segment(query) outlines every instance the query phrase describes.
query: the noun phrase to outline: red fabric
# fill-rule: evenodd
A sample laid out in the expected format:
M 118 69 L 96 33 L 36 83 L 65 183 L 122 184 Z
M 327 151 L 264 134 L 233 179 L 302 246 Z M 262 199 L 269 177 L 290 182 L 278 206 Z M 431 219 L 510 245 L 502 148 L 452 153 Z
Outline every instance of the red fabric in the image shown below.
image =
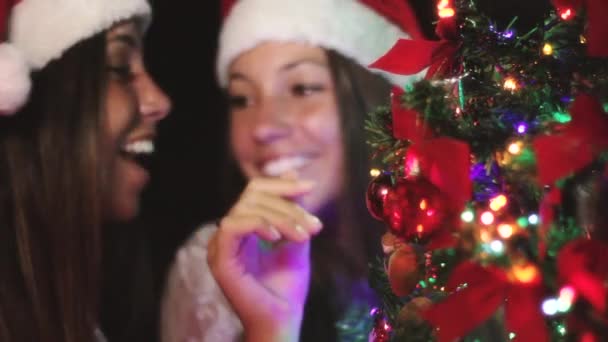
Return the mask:
M 491 317 L 501 305 L 505 305 L 505 321 L 508 330 L 514 332 L 520 340 L 541 342 L 548 341 L 548 334 L 545 326 L 544 319 L 539 310 L 542 297 L 542 288 L 537 284 L 524 285 L 510 283 L 503 271 L 499 269 L 490 267 L 486 268 L 472 262 L 462 262 L 453 272 L 447 284 L 448 291 L 454 291 L 458 285 L 466 283 L 467 287 L 450 295 L 443 301 L 435 305 L 423 313 L 425 319 L 438 328 L 438 342 L 450 342 L 465 335 Z
M 394 87 L 391 96 L 392 96 L 393 134 L 396 139 L 409 140 L 412 144 L 408 149 L 405 160 L 407 170 L 409 162 L 416 161 L 422 175 L 441 190 L 442 194 L 447 197 L 447 211 L 448 217 L 455 217 L 454 222 L 447 222 L 447 226 L 454 227 L 459 227 L 458 216 L 470 198 L 472 191 L 472 185 L 469 174 L 470 166 L 470 149 L 468 144 L 456 139 L 444 137 L 435 138 L 433 132 L 425 123 L 422 117 L 416 110 L 404 108 L 401 103 L 401 99 L 403 92 L 402 88 Z M 447 246 L 455 241 L 449 235 L 449 231 L 437 236 L 441 241 L 432 241 L 429 246 Z
M 608 244 L 601 241 L 586 239 L 579 239 L 569 243 L 561 249 L 557 262 L 560 279 L 563 284 L 573 286 L 576 290 L 577 294 L 586 299 L 593 307 L 597 311 L 602 315 L 606 315 L 606 305 L 608 290 L 603 282 L 608 276 L 608 264 L 604 261 L 608 260 Z
M 6 40 L 8 27 L 9 15 L 10 11 L 14 5 L 21 1 L 19 0 L 0 0 L 0 43 Z
M 391 99 L 392 122 L 393 126 L 393 136 L 398 139 L 405 140 L 409 140 L 413 142 L 418 142 L 430 137 L 432 137 L 432 133 L 428 127 L 425 124 L 418 112 L 412 109 L 407 109 L 403 107 L 401 99 L 404 91 L 400 88 L 396 86 L 392 88 Z
M 378 13 L 394 24 L 400 27 L 402 31 L 410 35 L 414 39 L 423 39 L 424 37 L 421 30 L 414 11 L 412 9 L 407 1 L 408 0 L 360 0 L 360 2 L 376 11 Z
M 471 196 L 472 186 L 469 175 L 470 163 L 470 149 L 467 143 L 455 139 L 444 137 L 434 138 L 432 130 L 427 126 L 419 113 L 412 109 L 407 109 L 402 106 L 401 99 L 403 92 L 400 88 L 394 86 L 392 94 L 393 134 L 397 139 L 408 140 L 412 143 L 405 160 L 417 159 L 422 174 L 443 192 L 449 198 L 450 209 L 457 212 L 461 211 Z
M 428 67 L 426 78 L 431 78 L 436 75 L 445 76 L 449 75 L 454 62 L 454 58 L 460 45 L 459 35 L 456 23 L 454 18 L 445 18 L 440 20 L 436 28 L 436 32 L 440 39 L 439 41 L 433 41 L 421 39 L 401 39 L 384 55 L 370 65 L 370 67 L 396 74 L 407 75 L 415 74 Z
M 408 149 L 408 156 L 418 159 L 422 174 L 441 190 L 448 198 L 449 211 L 460 213 L 470 198 L 472 191 L 472 186 L 469 175 L 470 165 L 470 150 L 468 144 L 459 140 L 445 137 L 439 137 L 415 144 Z
M 229 14 L 233 6 L 236 4 L 237 0 L 221 0 L 221 17 L 222 19 L 226 18 Z
M 394 74 L 409 75 L 416 74 L 420 72 L 425 68 L 432 64 L 435 59 L 434 57 L 443 47 L 447 43 L 443 41 L 417 40 L 399 39 L 395 44 L 388 52 L 370 65 L 370 67 L 386 71 Z
M 572 120 L 561 133 L 536 138 L 533 143 L 534 148 L 537 159 L 537 170 L 539 182 L 543 185 L 551 185 L 559 179 L 579 170 L 589 164 L 603 150 L 608 148 L 608 117 L 604 112 L 599 102 L 592 96 L 584 94 L 577 97 L 570 111 Z
M 608 57 L 608 22 L 606 19 L 608 16 L 608 1 L 604 0 L 552 0 L 554 6 L 560 9 L 569 8 L 575 10 L 584 7 L 587 17 L 587 30 L 585 34 L 587 39 L 587 48 L 589 56 L 598 57 Z

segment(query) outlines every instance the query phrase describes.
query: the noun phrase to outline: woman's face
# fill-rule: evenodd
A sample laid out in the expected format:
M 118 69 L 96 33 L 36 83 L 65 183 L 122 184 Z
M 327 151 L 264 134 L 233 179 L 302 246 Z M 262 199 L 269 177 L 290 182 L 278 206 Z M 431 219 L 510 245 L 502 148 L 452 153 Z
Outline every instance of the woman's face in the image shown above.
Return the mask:
M 327 56 L 321 48 L 299 43 L 266 42 L 238 56 L 230 66 L 228 91 L 231 110 L 231 141 L 233 152 L 240 167 L 247 177 L 276 177 L 295 172 L 300 179 L 314 180 L 317 184 L 314 190 L 300 199 L 300 204 L 312 213 L 318 213 L 321 208 L 336 198 L 342 186 L 343 152 L 340 121 L 333 82 Z
M 146 70 L 143 62 L 142 41 L 142 34 L 138 25 L 133 21 L 125 21 L 112 27 L 106 34 L 106 61 L 109 78 L 105 102 L 106 118 L 106 131 L 114 161 L 110 176 L 111 193 L 106 215 L 111 220 L 127 220 L 133 218 L 138 212 L 140 194 L 149 179 L 148 171 L 135 160 L 144 158 L 154 152 L 154 141 L 157 123 L 169 113 L 171 106 L 170 101 L 164 92 L 160 90 Z

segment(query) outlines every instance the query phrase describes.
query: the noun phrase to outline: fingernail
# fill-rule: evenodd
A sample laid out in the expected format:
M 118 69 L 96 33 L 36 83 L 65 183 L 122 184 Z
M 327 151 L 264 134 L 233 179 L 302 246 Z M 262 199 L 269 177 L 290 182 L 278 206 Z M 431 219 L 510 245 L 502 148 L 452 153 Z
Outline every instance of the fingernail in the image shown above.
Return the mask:
M 299 234 L 303 237 L 308 237 L 309 234 L 308 233 L 304 227 L 298 224 L 294 227 L 298 234 Z
M 307 220 L 313 225 L 316 227 L 321 227 L 322 225 L 322 224 L 321 220 L 317 217 L 313 215 L 309 214 L 307 216 Z
M 267 229 L 271 236 L 272 241 L 276 241 L 280 239 L 281 238 L 281 234 L 280 233 L 274 226 L 270 225 Z

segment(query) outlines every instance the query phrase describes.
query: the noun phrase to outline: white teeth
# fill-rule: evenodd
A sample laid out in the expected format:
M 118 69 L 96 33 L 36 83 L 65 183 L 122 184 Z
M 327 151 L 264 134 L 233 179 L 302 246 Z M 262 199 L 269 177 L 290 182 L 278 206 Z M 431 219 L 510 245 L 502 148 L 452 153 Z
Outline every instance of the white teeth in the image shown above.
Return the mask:
M 295 156 L 293 157 L 288 157 L 276 159 L 268 162 L 263 166 L 262 171 L 266 176 L 275 177 L 279 176 L 289 171 L 296 170 L 304 166 L 310 162 L 310 158 L 302 156 Z
M 124 150 L 129 153 L 136 154 L 152 154 L 154 151 L 154 142 L 151 140 L 140 140 L 125 145 Z

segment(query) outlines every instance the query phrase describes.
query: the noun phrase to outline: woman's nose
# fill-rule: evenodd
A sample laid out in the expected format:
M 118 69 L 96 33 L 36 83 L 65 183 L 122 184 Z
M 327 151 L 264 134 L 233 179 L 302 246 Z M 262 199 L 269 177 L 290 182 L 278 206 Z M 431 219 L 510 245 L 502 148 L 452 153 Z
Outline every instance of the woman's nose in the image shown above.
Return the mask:
M 258 104 L 253 133 L 255 141 L 257 142 L 266 144 L 285 137 L 289 135 L 291 131 L 291 127 L 288 116 L 288 109 L 281 103 L 280 99 L 272 98 L 265 98 Z
M 139 109 L 144 121 L 148 121 L 157 122 L 165 118 L 170 113 L 172 105 L 171 101 L 164 91 L 163 92 L 147 72 L 140 77 L 134 85 L 137 95 L 139 103 Z

